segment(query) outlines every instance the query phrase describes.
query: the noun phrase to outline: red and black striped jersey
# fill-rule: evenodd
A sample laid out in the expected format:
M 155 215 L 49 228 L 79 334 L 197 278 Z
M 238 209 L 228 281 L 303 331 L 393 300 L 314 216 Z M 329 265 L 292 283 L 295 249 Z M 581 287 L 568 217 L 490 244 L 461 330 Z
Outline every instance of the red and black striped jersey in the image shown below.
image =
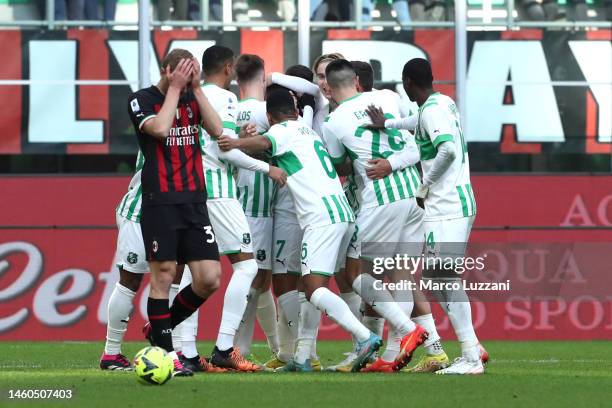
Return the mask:
M 167 137 L 162 140 L 146 134 L 142 129 L 145 122 L 156 116 L 162 106 L 165 97 L 155 85 L 140 90 L 129 96 L 128 103 L 128 111 L 136 132 L 140 148 L 145 157 L 144 166 L 142 170 L 142 205 L 172 204 L 202 202 L 206 202 L 206 188 L 204 178 L 200 142 L 198 136 L 202 120 L 196 99 L 191 90 L 183 93 L 180 98 L 176 111 L 174 122 Z

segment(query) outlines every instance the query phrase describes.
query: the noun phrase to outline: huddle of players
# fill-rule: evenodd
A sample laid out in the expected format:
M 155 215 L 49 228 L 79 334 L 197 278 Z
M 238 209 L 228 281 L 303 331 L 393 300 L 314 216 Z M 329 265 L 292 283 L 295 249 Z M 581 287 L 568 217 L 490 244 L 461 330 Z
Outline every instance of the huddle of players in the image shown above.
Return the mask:
M 372 70 L 368 63 L 348 62 L 338 54 L 323 55 L 314 62 L 315 86 L 312 70 L 294 65 L 284 74 L 265 75 L 264 61 L 254 55 L 242 55 L 236 60 L 228 47 L 212 46 L 201 57 L 205 84 L 200 86 L 199 63 L 186 50 L 174 50 L 163 60 L 160 83 L 129 96 L 129 111 L 141 144 L 135 174 L 117 210 L 119 232 L 116 260 L 121 276 L 110 298 L 106 348 L 99 363 L 102 369 L 131 370 L 130 362 L 121 353 L 121 343 L 144 271 L 152 270 L 146 335 L 152 343 L 168 350 L 175 360 L 175 375 L 192 375 L 193 371 L 310 371 L 322 369 L 315 348 L 321 310 L 353 336 L 353 350 L 344 361 L 328 370 L 394 372 L 405 367 L 417 347 L 424 344 L 425 356 L 410 371 L 446 374 L 481 374 L 488 355 L 478 342 L 472 326 L 470 305 L 464 293 L 442 291 L 435 294 L 449 317 L 462 347 L 462 356 L 451 365 L 441 345 L 429 305 L 420 293 L 376 289 L 371 262 L 373 252 L 370 243 L 384 243 L 386 256 L 402 252 L 420 256 L 426 239 L 428 254 L 462 256 L 476 212 L 469 177 L 469 164 L 456 107 L 451 99 L 433 91 L 431 68 L 426 60 L 413 59 L 404 66 L 403 81 L 408 96 L 420 106 L 416 116 L 404 111 L 399 95 L 387 90 L 372 90 Z M 228 256 L 234 270 L 225 294 L 219 336 L 210 359 L 200 358 L 196 349 L 197 309 L 219 285 L 219 254 Z M 247 360 L 256 316 L 275 357 L 262 366 Z M 380 346 L 385 319 L 390 327 L 385 352 L 374 358 Z M 329 277 L 334 276 L 341 292 L 339 296 L 327 289 Z M 241 102 L 228 89 L 235 76 L 240 88 Z M 409 278 L 403 271 L 394 271 L 385 278 L 391 281 Z M 424 270 L 433 279 L 455 278 Z M 165 127 L 154 121 L 168 114 Z M 278 312 L 270 287 L 270 282 L 278 300 Z M 343 189 L 338 175 L 348 176 Z M 417 204 L 417 198 L 424 200 L 424 212 Z M 422 180 L 415 164 L 421 160 Z

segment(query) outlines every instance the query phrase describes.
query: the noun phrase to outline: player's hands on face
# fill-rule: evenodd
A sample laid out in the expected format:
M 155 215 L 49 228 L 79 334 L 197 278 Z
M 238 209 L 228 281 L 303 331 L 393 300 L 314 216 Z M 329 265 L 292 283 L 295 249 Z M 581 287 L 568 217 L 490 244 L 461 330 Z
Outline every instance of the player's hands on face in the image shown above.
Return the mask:
M 283 170 L 279 168 L 274 166 L 270 166 L 268 176 L 278 184 L 282 187 L 286 184 L 287 178 L 287 173 Z
M 181 59 L 173 71 L 171 71 L 170 66 L 166 67 L 166 75 L 168 79 L 170 87 L 174 87 L 182 90 L 192 80 L 193 66 L 191 59 Z
M 193 90 L 200 88 L 201 76 L 201 71 L 199 62 L 196 58 L 192 58 L 192 63 L 193 69 L 191 82 L 191 86 Z
M 255 125 L 250 123 L 243 125 L 240 130 L 239 135 L 240 138 L 252 137 L 258 135 L 258 133 Z
M 366 112 L 369 116 L 372 123 L 366 127 L 378 129 L 382 129 L 385 127 L 385 123 L 386 117 L 385 119 L 384 113 L 382 109 L 371 104 L 366 110 Z
M 373 159 L 368 161 L 368 166 L 366 169 L 366 175 L 370 178 L 374 180 L 381 179 L 385 177 L 390 174 L 391 174 L 392 170 L 391 166 L 388 160 L 380 158 L 381 159 Z
M 233 139 L 225 135 L 223 135 L 217 139 L 217 141 L 219 148 L 223 151 L 228 151 L 237 148 L 238 142 L 236 139 Z

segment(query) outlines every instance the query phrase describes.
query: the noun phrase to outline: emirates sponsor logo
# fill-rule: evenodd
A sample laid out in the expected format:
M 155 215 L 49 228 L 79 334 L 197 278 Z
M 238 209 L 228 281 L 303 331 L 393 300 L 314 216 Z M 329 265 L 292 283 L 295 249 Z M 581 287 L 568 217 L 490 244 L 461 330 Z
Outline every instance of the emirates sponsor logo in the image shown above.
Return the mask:
M 171 128 L 169 132 L 169 137 L 182 136 L 195 135 L 198 133 L 199 129 L 199 125 L 191 125 L 187 126 L 176 126 Z

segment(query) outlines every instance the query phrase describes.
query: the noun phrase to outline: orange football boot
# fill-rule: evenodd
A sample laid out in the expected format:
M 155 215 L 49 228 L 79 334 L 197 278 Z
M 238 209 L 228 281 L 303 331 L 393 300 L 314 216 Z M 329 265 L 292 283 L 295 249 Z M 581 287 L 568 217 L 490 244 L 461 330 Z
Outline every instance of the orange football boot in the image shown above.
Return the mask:
M 400 351 L 394 362 L 393 370 L 398 371 L 407 365 L 411 360 L 413 354 L 417 347 L 423 344 L 428 337 L 428 334 L 423 327 L 417 324 L 414 330 L 403 337 L 400 343 Z
M 387 373 L 391 373 L 395 372 L 394 368 L 394 361 L 388 362 L 379 357 L 374 362 L 369 364 L 365 367 L 361 369 L 361 372 L 372 372 Z

